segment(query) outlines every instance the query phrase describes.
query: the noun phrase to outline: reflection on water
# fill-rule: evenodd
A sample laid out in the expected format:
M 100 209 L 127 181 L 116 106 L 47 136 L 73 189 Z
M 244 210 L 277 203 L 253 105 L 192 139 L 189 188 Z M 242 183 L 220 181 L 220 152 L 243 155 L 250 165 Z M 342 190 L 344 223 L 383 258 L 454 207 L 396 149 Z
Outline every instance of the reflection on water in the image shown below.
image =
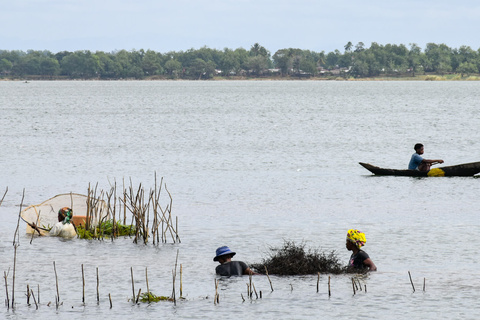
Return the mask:
M 439 314 L 455 318 L 474 318 L 480 314 L 474 306 L 479 299 L 478 252 L 474 249 L 478 232 L 478 178 L 435 178 L 375 177 L 356 163 L 362 161 L 385 167 L 405 168 L 416 142 L 424 142 L 426 158 L 442 158 L 449 164 L 479 161 L 480 140 L 476 132 L 480 121 L 476 115 L 480 92 L 477 82 L 424 83 L 420 82 L 143 82 L 1 82 L 1 190 L 10 189 L 0 211 L 3 223 L 0 227 L 0 266 L 12 279 L 13 255 L 12 243 L 23 187 L 27 204 L 39 203 L 61 192 L 87 193 L 88 183 L 99 183 L 99 188 L 109 189 L 111 183 L 122 184 L 123 178 L 153 188 L 153 173 L 163 177 L 174 199 L 173 213 L 178 216 L 182 244 L 134 245 L 131 239 L 92 241 L 35 238 L 30 246 L 30 237 L 21 233 L 17 259 L 15 313 L 3 308 L 3 317 L 57 316 L 73 318 L 117 318 L 146 317 L 213 318 L 229 313 L 248 318 L 352 318 L 430 318 Z M 331 276 L 331 293 L 328 297 L 328 275 L 321 275 L 317 294 L 317 276 L 285 277 L 271 276 L 274 292 L 264 275 L 253 279 L 257 291 L 262 291 L 262 299 L 247 299 L 247 278 L 220 279 L 220 304 L 214 305 L 214 252 L 219 245 L 227 245 L 237 252 L 236 259 L 255 264 L 265 258 L 270 246 L 280 246 L 285 238 L 327 251 L 335 250 L 346 263 L 350 254 L 344 248 L 346 231 L 354 227 L 367 233 L 366 249 L 380 270 L 359 281 L 368 288 L 353 295 L 351 278 L 347 275 Z M 145 271 L 148 267 L 149 289 L 157 295 L 170 295 L 177 249 L 179 253 L 185 302 L 132 306 L 131 267 L 133 271 L 135 291 L 146 291 Z M 41 308 L 27 307 L 25 293 L 27 284 L 36 291 L 40 287 Z M 57 268 L 61 305 L 58 314 L 53 303 L 56 293 L 53 260 Z M 85 270 L 86 306 L 82 306 L 82 263 Z M 96 267 L 99 271 L 100 305 L 96 303 Z M 407 271 L 411 272 L 416 290 L 413 294 Z M 108 294 L 112 297 L 113 309 L 109 306 Z M 0 296 L 5 300 L 5 290 L 0 290 Z

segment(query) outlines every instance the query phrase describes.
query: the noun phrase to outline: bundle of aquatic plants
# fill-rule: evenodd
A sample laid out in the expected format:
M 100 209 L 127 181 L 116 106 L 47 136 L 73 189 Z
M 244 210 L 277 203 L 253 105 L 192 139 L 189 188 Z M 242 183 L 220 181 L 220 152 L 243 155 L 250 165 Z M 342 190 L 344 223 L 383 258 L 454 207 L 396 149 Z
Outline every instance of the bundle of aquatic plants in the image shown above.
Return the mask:
M 347 271 L 345 267 L 340 264 L 339 260 L 334 251 L 327 254 L 317 249 L 310 249 L 306 250 L 304 242 L 298 245 L 291 241 L 284 241 L 283 247 L 279 248 L 270 248 L 269 258 L 264 259 L 262 263 L 252 264 L 251 267 L 255 269 L 258 273 L 266 273 L 265 268 L 269 274 L 282 275 L 302 275 L 322 273 L 328 273 L 339 274 Z
M 77 231 L 78 238 L 85 239 L 99 239 L 105 237 L 135 236 L 136 230 L 135 226 L 131 225 L 123 225 L 118 221 L 114 223 L 113 220 L 107 220 L 102 222 L 96 226 L 91 226 L 88 230 L 82 225 L 76 227 Z
M 149 293 L 142 293 L 140 296 L 140 301 L 146 303 L 164 301 L 174 301 L 174 299 L 170 297 L 164 296 L 157 296 L 151 292 L 147 292 Z

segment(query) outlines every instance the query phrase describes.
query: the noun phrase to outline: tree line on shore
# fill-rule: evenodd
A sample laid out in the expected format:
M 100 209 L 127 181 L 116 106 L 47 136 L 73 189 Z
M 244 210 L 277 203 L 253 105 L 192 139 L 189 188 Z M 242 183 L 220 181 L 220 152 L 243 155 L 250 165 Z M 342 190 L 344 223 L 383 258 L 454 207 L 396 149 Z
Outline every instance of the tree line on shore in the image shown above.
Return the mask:
M 342 53 L 338 50 L 329 53 L 291 48 L 277 50 L 273 55 L 264 47 L 256 43 L 248 50 L 243 48 L 218 50 L 205 47 L 183 51 L 162 53 L 149 50 L 121 50 L 110 52 L 82 50 L 73 52 L 65 51 L 54 53 L 47 50 L 41 51 L 0 50 L 0 78 L 15 79 L 21 78 L 56 79 L 62 78 L 73 79 L 207 79 L 220 76 L 225 77 L 319 77 L 338 76 L 359 78 L 383 76 L 414 76 L 420 74 L 436 74 L 441 75 L 453 73 L 463 76 L 480 73 L 480 49 L 475 50 L 468 46 L 453 49 L 444 44 L 428 43 L 423 51 L 417 44 L 404 45 L 389 44 L 383 45 L 373 42 L 368 49 L 361 41 L 355 45 L 348 41 Z

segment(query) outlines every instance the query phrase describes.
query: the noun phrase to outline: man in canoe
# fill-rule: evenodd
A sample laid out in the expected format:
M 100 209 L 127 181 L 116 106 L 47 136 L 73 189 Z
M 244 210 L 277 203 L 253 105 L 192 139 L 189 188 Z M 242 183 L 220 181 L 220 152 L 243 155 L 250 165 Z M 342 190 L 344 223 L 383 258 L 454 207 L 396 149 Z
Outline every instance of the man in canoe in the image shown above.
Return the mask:
M 417 143 L 414 147 L 415 151 L 410 160 L 408 168 L 410 170 L 417 170 L 427 172 L 430 170 L 431 166 L 439 163 L 443 163 L 444 161 L 440 159 L 435 160 L 431 160 L 425 159 L 421 156 L 424 152 L 424 148 L 423 144 L 419 143 Z
M 231 261 L 232 257 L 237 253 L 232 251 L 227 246 L 223 246 L 216 249 L 216 255 L 213 259 L 213 261 L 217 261 L 221 264 L 216 267 L 216 274 L 223 276 L 237 276 L 255 274 L 247 265 L 247 264 L 242 261 Z
M 369 271 L 376 271 L 377 268 L 366 252 L 360 249 L 366 243 L 366 239 L 365 234 L 358 230 L 354 229 L 351 229 L 347 231 L 346 246 L 347 250 L 352 251 L 352 254 L 349 260 L 348 267 L 352 269 L 366 270 L 368 268 Z
M 73 213 L 72 208 L 64 207 L 59 210 L 58 215 L 58 223 L 55 224 L 49 232 L 46 232 L 34 224 L 36 223 L 29 223 L 30 227 L 37 231 L 39 235 L 43 235 L 58 236 L 66 238 L 72 238 L 76 236 L 76 231 L 72 221 L 71 221 L 73 217 Z

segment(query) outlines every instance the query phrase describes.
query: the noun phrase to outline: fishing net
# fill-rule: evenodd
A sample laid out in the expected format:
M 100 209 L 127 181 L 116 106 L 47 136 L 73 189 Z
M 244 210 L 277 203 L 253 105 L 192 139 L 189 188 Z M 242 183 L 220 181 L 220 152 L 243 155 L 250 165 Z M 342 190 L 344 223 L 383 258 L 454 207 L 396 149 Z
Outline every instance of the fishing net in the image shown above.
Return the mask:
M 108 209 L 105 201 L 79 194 L 69 193 L 67 194 L 60 194 L 39 204 L 29 206 L 21 212 L 21 218 L 28 223 L 34 223 L 41 228 L 45 229 L 49 229 L 58 222 L 58 211 L 64 207 L 68 207 L 72 209 L 73 213 L 73 222 L 76 224 L 83 224 L 86 220 L 88 215 L 91 224 L 96 224 L 103 219 L 108 217 Z M 32 229 L 27 225 L 27 233 L 31 233 Z

